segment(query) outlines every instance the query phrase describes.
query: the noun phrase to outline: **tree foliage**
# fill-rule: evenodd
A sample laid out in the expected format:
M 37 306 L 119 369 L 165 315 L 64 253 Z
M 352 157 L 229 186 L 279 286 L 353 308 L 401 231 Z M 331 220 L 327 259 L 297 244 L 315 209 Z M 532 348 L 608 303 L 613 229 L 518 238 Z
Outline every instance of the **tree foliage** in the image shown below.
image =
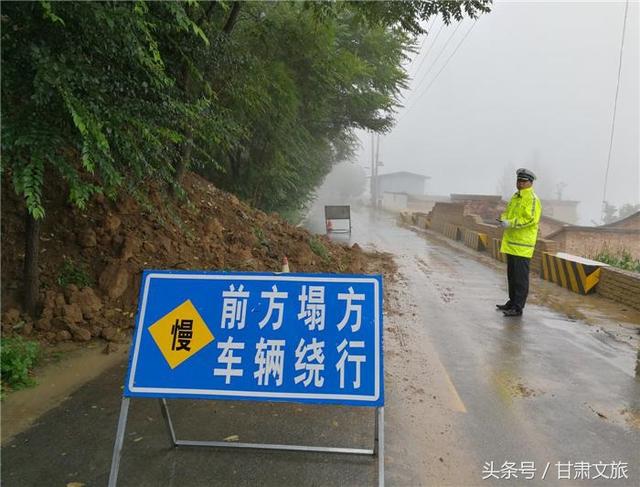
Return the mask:
M 123 188 L 129 191 L 143 188 L 149 179 L 160 179 L 176 185 L 184 167 L 198 168 L 215 182 L 269 211 L 299 206 L 335 162 L 347 158 L 355 146 L 354 129 L 385 131 L 391 127 L 399 91 L 407 81 L 401 63 L 430 16 L 441 15 L 445 21 L 488 12 L 489 0 L 469 0 L 458 2 L 68 2 L 4 2 L 2 20 L 2 130 L 3 170 L 8 169 L 17 192 L 25 197 L 25 205 L 34 218 L 44 217 L 42 191 L 48 174 L 65 179 L 71 202 L 82 208 L 95 192 L 113 196 Z
M 406 86 L 407 75 L 402 66 L 430 16 L 441 15 L 445 21 L 488 12 L 490 0 L 407 2 L 116 2 L 2 2 L 2 173 L 12 178 L 15 191 L 23 196 L 32 240 L 37 241 L 38 221 L 46 215 L 43 193 L 49 181 L 64 179 L 70 202 L 81 209 L 98 192 L 114 198 L 122 190 L 130 194 L 143 191 L 151 180 L 161 180 L 178 190 L 185 170 L 194 168 L 221 187 L 266 210 L 287 211 L 301 208 L 335 163 L 347 159 L 356 146 L 355 129 L 385 132 L 391 128 L 401 89 Z M 37 261 L 25 261 L 25 280 L 37 280 Z M 26 253 L 37 257 L 37 248 Z

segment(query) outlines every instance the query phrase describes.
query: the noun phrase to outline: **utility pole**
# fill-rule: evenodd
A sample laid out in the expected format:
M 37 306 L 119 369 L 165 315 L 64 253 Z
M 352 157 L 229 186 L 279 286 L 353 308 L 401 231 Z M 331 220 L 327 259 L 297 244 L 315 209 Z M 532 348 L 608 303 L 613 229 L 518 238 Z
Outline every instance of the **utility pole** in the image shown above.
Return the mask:
M 376 205 L 376 162 L 374 153 L 375 137 L 373 130 L 371 133 L 371 173 L 370 186 L 371 200 L 371 204 L 375 209 Z
M 378 194 L 379 190 L 378 179 L 378 173 L 379 157 L 380 137 L 377 133 L 376 149 L 375 160 L 374 168 L 375 166 L 375 197 L 374 208 L 378 208 L 379 201 Z

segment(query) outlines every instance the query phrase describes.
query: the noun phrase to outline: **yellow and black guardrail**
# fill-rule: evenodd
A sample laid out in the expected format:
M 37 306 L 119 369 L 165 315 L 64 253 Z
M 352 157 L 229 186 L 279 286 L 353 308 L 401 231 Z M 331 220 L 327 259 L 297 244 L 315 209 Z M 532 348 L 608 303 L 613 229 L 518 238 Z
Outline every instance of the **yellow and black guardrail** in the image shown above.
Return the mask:
M 592 291 L 600 279 L 601 269 L 605 264 L 576 256 L 563 253 L 554 254 L 542 253 L 542 270 L 543 278 L 575 292 L 582 294 L 587 294 Z
M 443 233 L 445 236 L 454 240 L 460 240 L 461 238 L 461 228 L 456 225 L 455 225 L 449 223 L 445 223 L 443 229 Z
M 491 253 L 493 258 L 497 260 L 502 262 L 506 262 L 506 255 L 500 252 L 501 244 L 501 239 L 497 238 L 492 238 L 491 243 Z
M 488 246 L 488 238 L 487 234 L 481 233 L 473 230 L 467 229 L 462 229 L 462 237 L 465 245 L 477 251 L 485 250 Z

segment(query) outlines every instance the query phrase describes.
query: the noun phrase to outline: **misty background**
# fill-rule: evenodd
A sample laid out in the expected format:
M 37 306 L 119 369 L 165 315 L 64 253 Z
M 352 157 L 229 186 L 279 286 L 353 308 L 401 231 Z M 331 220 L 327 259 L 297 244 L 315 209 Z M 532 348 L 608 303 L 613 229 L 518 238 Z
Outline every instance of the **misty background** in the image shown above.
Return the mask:
M 624 16 L 625 2 L 508 2 L 496 1 L 490 14 L 483 15 L 476 23 L 470 19 L 443 27 L 440 17 L 432 23 L 429 36 L 417 40 L 418 54 L 406 64 L 412 80 L 404 95 L 404 109 L 400 107 L 395 128 L 380 139 L 380 174 L 398 171 L 410 171 L 428 176 L 426 194 L 445 195 L 452 193 L 500 194 L 507 198 L 515 189 L 515 168 L 528 167 L 538 175 L 535 190 L 542 199 L 578 200 L 579 224 L 588 225 L 601 222 L 601 213 Z M 615 206 L 640 203 L 640 130 L 639 3 L 631 0 L 627 18 L 614 138 L 609 171 L 606 199 Z M 353 161 L 358 169 L 338 165 L 318 193 L 318 200 L 344 200 L 334 185 L 348 174 L 357 178 L 369 175 L 371 163 L 371 135 L 360 132 L 361 147 Z M 357 183 L 362 191 L 368 184 Z

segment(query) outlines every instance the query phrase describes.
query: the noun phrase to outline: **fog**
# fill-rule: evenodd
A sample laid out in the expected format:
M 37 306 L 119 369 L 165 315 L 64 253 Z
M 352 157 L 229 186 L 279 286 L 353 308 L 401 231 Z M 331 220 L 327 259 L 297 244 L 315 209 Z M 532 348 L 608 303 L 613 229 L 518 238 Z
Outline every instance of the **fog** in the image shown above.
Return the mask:
M 442 20 L 436 19 L 417 59 L 407 65 L 414 78 L 404 96 L 405 107 L 400 109 L 397 126 L 380 140 L 381 173 L 408 171 L 430 176 L 426 193 L 441 195 L 453 193 L 499 194 L 501 182 L 517 167 L 528 167 L 537 173 L 536 189 L 541 198 L 556 198 L 559 189 L 563 200 L 580 200 L 578 208 L 580 224 L 600 222 L 625 6 L 624 2 L 498 2 L 493 5 L 492 12 L 481 17 L 446 65 L 447 60 L 474 22 L 466 18 L 446 45 L 456 26 L 445 26 L 434 44 Z M 607 187 L 607 200 L 617 206 L 640 203 L 639 3 L 631 0 L 627 18 L 614 138 Z M 371 136 L 363 131 L 359 135 L 362 146 L 354 161 L 370 172 Z M 426 59 L 421 59 L 433 43 Z M 515 173 L 510 182 L 515 186 Z

